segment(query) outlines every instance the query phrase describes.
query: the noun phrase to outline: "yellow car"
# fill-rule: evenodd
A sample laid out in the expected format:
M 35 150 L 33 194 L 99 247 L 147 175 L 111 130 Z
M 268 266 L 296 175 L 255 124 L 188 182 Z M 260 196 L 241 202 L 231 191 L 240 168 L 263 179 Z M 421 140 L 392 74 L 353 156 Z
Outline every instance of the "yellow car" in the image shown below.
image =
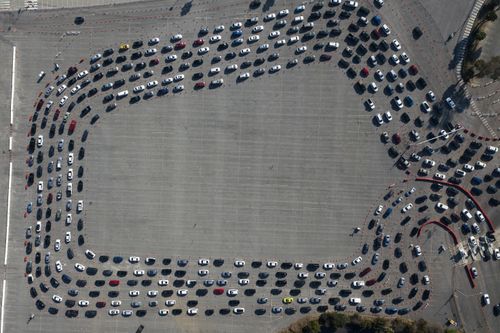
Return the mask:
M 293 298 L 291 297 L 284 297 L 286 298 L 282 298 L 284 299 L 282 300 L 284 304 L 289 304 L 293 302 Z
M 121 45 L 120 43 L 119 51 L 124 51 L 128 50 L 130 46 L 128 45 L 130 44 L 123 43 Z

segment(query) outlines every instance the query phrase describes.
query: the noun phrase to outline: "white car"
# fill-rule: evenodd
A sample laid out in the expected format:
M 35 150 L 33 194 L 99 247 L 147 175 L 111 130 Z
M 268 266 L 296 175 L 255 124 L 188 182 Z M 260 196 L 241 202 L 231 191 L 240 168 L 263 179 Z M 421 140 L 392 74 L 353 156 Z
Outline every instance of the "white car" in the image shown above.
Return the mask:
M 420 247 L 421 246 L 417 245 L 414 248 L 414 252 L 416 257 L 421 256 L 422 252 Z
M 472 214 L 466 209 L 464 208 L 461 212 L 462 215 L 465 221 L 467 221 L 471 219 L 472 218 Z
M 198 270 L 198 275 L 201 276 L 205 276 L 209 274 L 209 270 L 203 269 L 202 270 Z
M 497 249 L 494 249 L 494 256 L 495 260 L 500 260 L 500 250 L 499 248 L 495 248 Z
M 182 34 L 176 34 L 171 37 L 171 41 L 174 42 L 181 40 L 183 38 Z
M 227 291 L 227 295 L 230 296 L 234 296 L 238 295 L 238 289 L 230 289 Z
M 236 22 L 232 23 L 232 24 L 230 28 L 233 30 L 235 30 L 241 28 L 243 26 L 242 22 Z
M 473 166 L 469 164 L 464 164 L 463 167 L 464 171 L 469 172 L 471 172 L 475 170 L 474 166 Z
M 272 31 L 269 35 L 269 37 L 270 39 L 275 38 L 279 36 L 280 36 L 280 32 L 278 31 Z
M 248 48 L 246 48 L 241 50 L 240 50 L 239 54 L 241 55 L 239 56 L 244 56 L 250 53 L 252 51 Z
M 143 276 L 145 272 L 143 271 L 145 270 L 134 270 L 134 275 L 137 276 Z
M 489 294 L 483 294 L 482 298 L 484 305 L 489 305 L 490 303 L 490 299 Z
M 280 71 L 281 67 L 281 65 L 275 65 L 271 67 L 270 72 L 273 73 Z
M 55 262 L 55 267 L 57 272 L 61 272 L 63 270 L 62 266 L 61 261 L 59 261 L 59 260 Z
M 65 235 L 65 243 L 67 244 L 71 242 L 71 232 L 69 231 L 67 231 Z
M 167 55 L 166 60 L 170 62 L 171 61 L 175 61 L 177 59 L 177 55 L 173 54 L 168 56 Z
M 158 313 L 161 316 L 165 316 L 169 314 L 169 310 L 167 309 L 160 309 L 159 308 Z
M 429 159 L 425 159 L 423 162 L 423 165 L 427 167 L 434 167 L 436 163 L 435 161 Z
M 190 308 L 187 310 L 187 314 L 190 315 L 196 315 L 198 313 L 198 309 L 196 308 Z
M 274 13 L 269 13 L 271 14 L 267 14 L 264 18 L 264 21 L 269 21 L 276 18 L 276 14 Z
M 456 106 L 454 101 L 449 97 L 448 96 L 445 100 L 445 101 L 450 109 L 454 109 L 455 107 Z
M 155 81 L 151 81 L 147 83 L 147 88 L 150 89 L 157 86 L 158 85 L 158 81 L 154 80 Z
M 153 38 L 151 38 L 148 43 L 149 45 L 153 45 L 159 43 L 160 41 L 161 40 L 157 37 Z
M 440 210 L 444 210 L 443 211 L 448 209 L 449 207 L 446 205 L 440 202 L 439 201 L 436 205 L 436 208 Z
M 375 105 L 373 101 L 371 99 L 367 99 L 369 100 L 366 100 L 366 105 L 368 106 L 369 110 L 373 110 L 375 109 Z
M 446 132 L 447 131 L 443 129 L 439 131 L 439 137 L 444 140 L 447 140 L 449 138 L 449 134 Z
M 394 39 L 391 43 L 391 44 L 396 51 L 401 49 L 401 46 L 398 40 L 396 39 Z
M 83 272 L 85 270 L 85 266 L 79 263 L 75 263 L 75 265 L 74 266 L 77 271 Z
M 182 81 L 185 77 L 184 74 L 179 74 L 173 77 L 173 81 L 176 82 Z
M 159 286 L 168 286 L 169 282 L 168 280 L 162 279 L 164 280 L 159 280 L 158 283 Z
M 205 54 L 205 53 L 209 52 L 210 48 L 209 50 L 209 47 L 202 47 L 204 48 L 200 48 L 198 51 L 198 54 L 201 55 Z
M 211 36 L 209 40 L 210 43 L 214 43 L 219 41 L 221 40 L 221 36 L 219 35 L 213 35 L 215 36 Z
M 334 268 L 335 266 L 335 264 L 333 263 L 325 263 L 324 265 L 323 263 L 323 267 L 325 270 L 329 270 Z
M 486 163 L 480 161 L 476 161 L 475 166 L 478 169 L 482 169 L 486 168 Z
M 233 64 L 226 67 L 228 68 L 225 69 L 233 71 L 237 69 L 238 69 L 238 65 L 237 64 Z
M 66 224 L 69 225 L 72 223 L 72 214 L 70 214 L 68 213 L 66 217 Z
M 214 31 L 219 32 L 221 32 L 225 30 L 225 26 L 223 25 L 218 25 L 220 26 L 216 26 L 214 30 Z
M 60 86 L 57 91 L 57 95 L 59 95 L 63 93 L 67 88 L 67 86 L 63 84 L 63 85 Z
M 112 300 L 111 302 L 111 306 L 115 307 L 120 306 L 121 306 L 121 303 L 123 303 L 119 300 Z
M 247 41 L 249 42 L 247 43 L 250 43 L 258 41 L 261 38 L 257 35 L 253 35 L 249 37 Z
M 385 118 L 387 121 L 388 122 L 390 122 L 392 120 L 392 116 L 390 111 L 386 111 L 384 114 Z
M 73 88 L 72 88 L 70 92 L 72 96 L 73 95 L 76 94 L 81 88 L 81 86 L 79 85 L 77 85 Z
M 376 210 L 375 213 L 375 215 L 380 215 L 380 214 L 382 211 L 384 206 L 383 205 L 379 205 Z
M 58 251 L 60 251 L 61 247 L 61 241 L 60 239 L 56 239 L 54 246 L 54 250 L 57 252 Z
M 176 300 L 172 300 L 174 299 L 170 300 L 166 300 L 165 302 L 165 305 L 171 307 L 169 306 L 174 306 L 176 304 Z
M 352 264 L 353 266 L 357 264 L 362 261 L 362 257 L 360 256 L 356 258 L 352 261 Z
M 62 96 L 64 97 L 60 100 L 59 105 L 59 106 L 63 107 L 66 102 L 68 98 L 68 96 Z
M 306 272 L 301 272 L 297 274 L 298 278 L 303 279 L 307 278 L 308 277 L 308 273 Z
M 480 222 L 484 222 L 485 220 L 485 218 L 481 211 L 480 212 L 479 210 L 475 212 L 475 215 L 476 219 Z
M 79 213 L 83 211 L 83 205 L 84 207 L 83 200 L 79 200 L 77 203 L 77 213 Z
M 425 101 L 421 103 L 421 108 L 424 113 L 428 113 L 431 112 L 431 108 L 429 104 Z
M 188 290 L 186 289 L 181 289 L 177 291 L 177 295 L 180 296 L 186 296 L 188 294 Z
M 408 55 L 404 52 L 400 55 L 402 61 L 404 64 L 408 64 L 410 61 L 410 59 Z
M 431 90 L 427 92 L 427 97 L 428 97 L 430 101 L 435 101 L 436 99 L 436 97 L 433 91 Z
M 445 175 L 441 173 L 435 173 L 434 178 L 435 178 L 439 180 L 444 180 L 446 179 L 446 175 Z
M 70 182 L 73 178 L 73 169 L 71 168 L 69 169 L 68 170 L 67 174 L 67 178 Z
M 430 279 L 428 275 L 424 275 L 423 277 L 423 281 L 424 285 L 429 285 L 430 283 Z
M 53 298 L 53 301 L 57 303 L 61 303 L 63 299 L 58 295 L 53 295 L 52 300 Z
M 393 54 L 390 58 L 394 65 L 400 64 L 398 63 L 400 62 L 399 57 L 395 54 Z
M 133 90 L 134 93 L 138 93 L 143 91 L 144 89 L 145 91 L 145 87 L 144 85 L 141 85 L 134 87 Z
M 158 291 L 156 290 L 149 290 L 147 293 L 148 296 L 151 297 L 156 297 L 158 295 Z
M 210 261 L 207 259 L 200 259 L 199 258 L 198 263 L 200 266 L 204 266 L 208 265 Z
M 374 92 L 377 92 L 378 90 L 378 88 L 375 82 L 371 82 L 368 87 Z
M 414 204 L 410 203 L 408 204 L 404 207 L 403 207 L 401 211 L 403 214 L 407 212 L 413 208 L 413 205 Z
M 115 316 L 120 314 L 120 310 L 118 309 L 110 309 L 108 312 L 109 315 L 111 316 Z
M 233 309 L 233 313 L 239 315 L 239 314 L 243 314 L 245 312 L 245 308 L 241 307 L 237 307 Z
M 85 70 L 81 72 L 77 75 L 77 79 L 81 79 L 88 75 L 88 71 L 86 70 Z
M 241 267 L 245 266 L 245 261 L 241 260 L 235 260 L 234 262 L 234 266 L 237 267 Z
M 258 33 L 264 30 L 264 27 L 261 25 L 257 25 L 259 26 L 255 26 L 254 29 L 253 27 L 251 32 L 254 33 L 252 34 Z
M 278 263 L 279 262 L 273 261 L 268 261 L 266 265 L 267 265 L 268 268 L 273 268 L 277 267 Z
M 307 46 L 303 45 L 305 46 L 298 47 L 295 52 L 297 53 L 295 54 L 299 54 L 304 52 L 307 51 Z
M 289 44 L 292 44 L 299 41 L 300 40 L 299 36 L 294 36 L 289 39 Z
M 79 306 L 82 307 L 87 307 L 89 305 L 89 301 L 85 300 L 80 300 L 78 303 Z
M 278 16 L 281 17 L 287 16 L 289 14 L 289 10 L 288 9 L 284 9 L 284 10 L 279 11 Z
M 244 80 L 249 78 L 250 76 L 249 72 L 247 72 L 240 74 L 239 77 L 240 80 Z
M 469 242 L 471 246 L 475 246 L 473 247 L 477 246 L 477 241 L 474 236 L 470 236 L 468 239 Z
M 375 76 L 381 81 L 385 78 L 384 74 L 381 70 L 377 69 L 375 73 Z
M 295 263 L 294 266 L 295 269 L 299 269 L 303 268 L 303 263 Z
M 129 291 L 129 296 L 134 297 L 138 296 L 140 295 L 140 291 L 136 290 L 133 290 Z
M 220 67 L 213 67 L 215 68 L 211 68 L 209 71 L 209 74 L 212 75 L 214 75 L 220 72 Z
M 257 50 L 260 52 L 262 52 L 268 49 L 269 48 L 269 44 L 265 43 L 267 44 L 261 44 L 258 48 Z
M 176 93 L 180 92 L 184 90 L 184 86 L 181 84 L 177 85 L 174 88 L 174 92 L 176 92 Z
M 249 283 L 249 279 L 239 279 L 238 281 L 239 285 L 248 285 Z
M 130 258 L 129 256 L 129 262 L 132 263 L 136 263 L 140 262 L 140 257 L 135 256 L 131 256 Z

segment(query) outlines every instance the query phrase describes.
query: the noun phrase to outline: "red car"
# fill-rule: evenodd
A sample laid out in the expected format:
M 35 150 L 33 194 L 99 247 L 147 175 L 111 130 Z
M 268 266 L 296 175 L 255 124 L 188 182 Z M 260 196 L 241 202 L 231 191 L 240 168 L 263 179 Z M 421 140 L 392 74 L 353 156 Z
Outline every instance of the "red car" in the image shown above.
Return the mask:
M 399 134 L 397 133 L 395 133 L 392 138 L 394 143 L 397 145 L 398 144 L 401 142 L 401 138 Z
M 110 286 L 118 286 L 120 283 L 120 281 L 118 280 L 110 280 L 109 283 Z
M 361 70 L 361 74 L 366 77 L 367 76 L 369 75 L 369 71 L 368 68 L 365 67 Z
M 418 69 L 416 65 L 411 65 L 409 68 L 409 72 L 411 75 L 415 75 L 418 74 Z
M 204 40 L 200 38 L 200 39 L 195 40 L 193 44 L 195 46 L 199 46 L 204 44 Z
M 214 294 L 216 295 L 220 295 L 224 294 L 224 288 L 215 288 L 214 290 Z
M 68 134 L 72 134 L 74 131 L 76 127 L 77 122 L 74 120 L 72 120 L 69 127 L 68 132 Z
M 98 302 L 96 304 L 97 309 L 98 308 L 102 308 L 106 306 L 106 302 L 102 301 Z
M 159 59 L 155 58 L 157 59 L 152 59 L 150 62 L 150 66 L 156 65 L 159 64 Z
M 39 111 L 43 105 L 44 101 L 43 99 L 40 99 L 36 107 L 36 111 Z
M 184 42 L 177 42 L 179 43 L 175 44 L 175 49 L 180 50 L 178 49 L 183 49 L 186 45 L 186 43 Z
M 56 109 L 56 110 L 53 117 L 53 121 L 56 121 L 58 118 L 60 114 L 60 110 L 58 109 Z
M 201 88 L 205 87 L 206 83 L 204 82 L 198 82 L 195 84 L 195 88 Z
M 379 30 L 375 29 L 372 31 L 372 35 L 373 39 L 378 40 L 381 36 L 381 34 Z

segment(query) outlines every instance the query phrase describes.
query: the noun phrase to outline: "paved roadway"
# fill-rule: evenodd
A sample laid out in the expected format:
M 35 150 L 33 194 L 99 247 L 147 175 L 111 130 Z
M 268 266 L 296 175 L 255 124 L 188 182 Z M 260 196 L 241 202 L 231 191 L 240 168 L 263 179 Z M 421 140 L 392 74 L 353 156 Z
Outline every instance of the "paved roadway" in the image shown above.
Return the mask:
M 89 244 L 99 252 L 162 256 L 166 247 L 171 255 L 201 256 L 198 250 L 210 243 L 211 252 L 202 254 L 217 256 L 224 250 L 234 256 L 242 255 L 266 259 L 266 253 L 275 253 L 278 260 L 295 258 L 320 259 L 335 244 L 342 244 L 341 252 L 332 254 L 335 259 L 352 254 L 349 222 L 361 220 L 375 200 L 399 173 L 392 171 L 382 145 L 368 145 L 373 131 L 369 115 L 360 110 L 359 102 L 339 71 L 327 72 L 320 66 L 281 72 L 277 78 L 247 82 L 241 88 L 229 87 L 215 91 L 199 93 L 194 99 L 189 94 L 169 100 L 168 109 L 150 102 L 141 102 L 139 108 L 120 107 L 116 114 L 103 116 L 94 128 L 87 144 L 86 195 L 94 200 L 87 216 L 86 232 Z M 25 143 L 26 122 L 37 88 L 33 81 L 41 68 L 49 68 L 54 59 L 54 46 L 65 56 L 57 60 L 65 68 L 83 54 L 88 55 L 123 40 L 148 37 L 167 31 L 171 34 L 173 25 L 190 38 L 184 27 L 175 21 L 170 26 L 148 33 L 141 33 L 142 28 L 124 22 L 110 28 L 108 21 L 84 30 L 77 38 L 60 36 L 65 29 L 63 16 L 58 16 L 59 26 L 38 26 L 46 35 L 42 42 L 39 33 L 20 32 L 25 27 L 20 23 L 16 25 L 21 67 L 19 77 L 21 105 L 16 138 Z M 140 322 L 136 319 L 114 320 L 101 316 L 95 320 L 36 319 L 26 327 L 25 322 L 33 306 L 23 283 L 9 289 L 7 331 L 19 326 L 25 331 L 47 331 L 54 326 L 64 332 L 78 321 L 78 327 L 92 331 L 107 329 L 119 332 Z M 216 321 L 194 320 L 184 317 L 168 321 L 170 331 L 229 331 L 253 329 L 253 320 L 238 320 L 231 316 L 226 319 L 218 317 Z M 22 242 L 17 237 L 12 250 L 13 255 L 8 277 L 14 282 L 22 270 Z M 16 174 L 16 193 L 15 214 L 22 215 L 27 195 L 22 192 L 24 171 Z M 443 300 L 449 289 L 444 282 L 433 286 L 433 297 Z M 290 319 L 268 319 L 266 328 L 283 327 Z M 159 244 L 152 248 L 147 239 L 159 234 L 169 245 Z M 145 325 L 149 328 L 160 328 L 160 318 L 152 315 Z M 24 170 L 24 152 L 18 151 L 15 170 Z M 302 220 L 307 220 L 321 228 L 321 240 Z M 435 245 L 444 241 L 438 232 L 427 251 L 435 251 Z M 431 270 L 445 266 L 441 259 L 430 265 Z M 24 230 L 24 226 L 16 224 L 14 232 L 20 236 Z M 110 30 L 115 34 L 113 40 L 99 33 Z M 167 206 L 170 215 L 166 217 L 157 210 Z M 108 18 L 112 20 L 124 14 L 109 13 Z M 184 242 L 181 237 L 188 235 L 193 244 Z M 156 207 L 150 211 L 138 210 L 137 207 Z M 31 53 L 21 50 L 36 50 L 36 63 Z M 250 104 L 255 98 L 260 102 L 258 108 Z M 138 188 L 132 193 L 124 192 L 131 186 Z M 357 152 L 353 160 L 351 151 L 355 147 Z M 368 181 L 373 185 L 367 189 L 364 185 Z M 206 192 L 218 194 L 207 198 Z M 210 230 L 215 224 L 218 234 Z M 292 225 L 290 232 L 282 227 Z M 80 126 L 75 136 L 82 135 Z M 126 158 L 126 166 L 119 161 Z M 240 192 L 244 185 L 248 192 Z M 132 12 L 139 9 L 130 5 Z M 428 316 L 432 310 L 421 313 Z M 258 135 L 266 139 L 255 140 Z M 135 238 L 143 241 L 131 242 Z

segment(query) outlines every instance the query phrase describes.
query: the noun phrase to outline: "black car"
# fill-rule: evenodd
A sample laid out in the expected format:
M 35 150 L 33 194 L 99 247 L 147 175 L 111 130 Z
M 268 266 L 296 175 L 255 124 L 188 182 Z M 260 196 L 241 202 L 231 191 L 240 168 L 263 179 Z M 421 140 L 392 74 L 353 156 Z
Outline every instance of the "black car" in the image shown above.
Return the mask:
M 80 16 L 78 16 L 74 19 L 74 23 L 78 25 L 85 23 L 84 22 L 84 17 Z

